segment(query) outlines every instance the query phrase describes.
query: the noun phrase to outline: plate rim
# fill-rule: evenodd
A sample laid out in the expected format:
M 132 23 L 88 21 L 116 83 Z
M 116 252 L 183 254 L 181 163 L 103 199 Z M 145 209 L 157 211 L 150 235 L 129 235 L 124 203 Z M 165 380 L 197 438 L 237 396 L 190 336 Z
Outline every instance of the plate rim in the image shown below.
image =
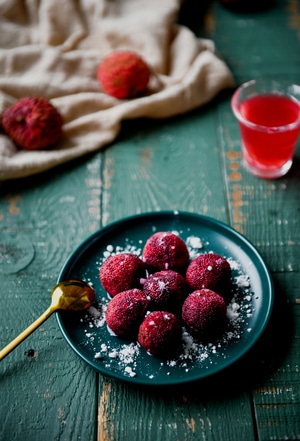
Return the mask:
M 226 223 L 215 218 L 194 212 L 175 210 L 164 210 L 162 211 L 153 211 L 140 213 L 122 218 L 114 221 L 100 228 L 96 231 L 85 238 L 70 254 L 63 265 L 58 276 L 57 283 L 64 281 L 63 276 L 70 266 L 78 254 L 82 255 L 98 240 L 121 225 L 135 222 L 139 219 L 143 219 L 148 221 L 157 217 L 162 218 L 174 217 L 191 218 L 195 220 L 216 226 L 223 231 L 226 230 L 231 236 L 235 236 L 249 248 L 257 257 L 264 271 L 265 281 L 268 286 L 268 299 L 267 310 L 263 320 L 255 334 L 234 357 L 233 355 L 224 366 L 218 367 L 220 365 L 213 366 L 206 372 L 186 376 L 188 378 L 174 379 L 169 375 L 167 381 L 126 376 L 113 371 L 104 371 L 80 351 L 77 344 L 69 336 L 63 322 L 60 311 L 55 312 L 57 322 L 63 336 L 68 344 L 82 360 L 99 373 L 104 376 L 135 384 L 157 386 L 168 386 L 189 383 L 209 377 L 230 367 L 243 357 L 257 342 L 261 337 L 270 319 L 272 313 L 274 302 L 274 285 L 271 273 L 260 253 L 251 241 L 242 234 Z

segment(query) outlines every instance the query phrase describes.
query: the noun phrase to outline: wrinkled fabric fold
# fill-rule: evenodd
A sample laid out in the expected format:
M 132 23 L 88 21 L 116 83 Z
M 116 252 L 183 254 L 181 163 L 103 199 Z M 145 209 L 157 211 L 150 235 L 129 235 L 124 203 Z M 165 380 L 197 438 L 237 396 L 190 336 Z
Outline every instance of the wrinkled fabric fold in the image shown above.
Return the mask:
M 22 96 L 40 96 L 49 100 L 60 112 L 64 120 L 62 140 L 53 149 L 32 152 L 19 149 L 4 132 L 0 134 L 0 180 L 20 178 L 44 171 L 88 153 L 94 152 L 114 141 L 118 134 L 123 120 L 145 117 L 150 118 L 165 118 L 184 113 L 208 102 L 223 89 L 234 86 L 233 78 L 225 62 L 219 57 L 211 40 L 197 38 L 189 29 L 176 23 L 177 16 L 180 6 L 179 0 L 71 0 L 3 0 L 0 5 L 0 113 Z M 118 100 L 103 93 L 96 77 L 97 68 L 102 58 L 112 51 L 117 50 L 133 50 L 141 55 L 151 67 L 153 73 L 147 93 L 140 97 L 128 100 Z

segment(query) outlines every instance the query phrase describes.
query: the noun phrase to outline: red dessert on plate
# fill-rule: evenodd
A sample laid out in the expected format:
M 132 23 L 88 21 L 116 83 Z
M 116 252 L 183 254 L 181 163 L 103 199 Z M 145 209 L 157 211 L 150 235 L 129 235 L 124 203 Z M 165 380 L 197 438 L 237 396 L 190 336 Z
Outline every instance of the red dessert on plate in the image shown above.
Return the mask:
M 219 255 L 214 253 L 206 253 L 200 255 L 193 260 L 189 265 L 186 272 L 186 279 L 187 283 L 192 290 L 198 290 L 206 288 L 215 290 L 219 292 L 219 290 L 224 291 L 228 287 L 231 277 L 231 268 L 226 259 Z
M 157 272 L 149 276 L 145 281 L 143 286 L 143 290 L 150 299 L 150 305 L 151 309 L 157 310 L 178 311 L 182 304 L 186 291 L 186 283 L 184 277 L 180 274 L 172 270 L 166 270 L 164 271 Z
M 118 336 L 124 338 L 129 339 L 136 338 L 139 326 L 142 322 L 145 316 L 149 303 L 145 294 L 140 289 L 133 289 L 121 292 L 112 298 L 108 304 L 106 312 L 106 322 L 110 330 Z
M 212 290 L 206 289 L 198 290 L 191 293 L 184 302 L 182 310 L 182 317 L 183 321 L 190 333 L 204 342 L 211 342 L 221 336 L 224 331 L 226 321 L 227 307 L 224 298 Z
M 152 311 L 145 319 L 140 326 L 138 334 L 138 340 L 141 346 L 150 354 L 160 358 L 170 358 L 175 356 L 180 346 L 182 331 L 181 324 L 178 318 L 172 313 L 164 311 Z
M 120 292 L 134 288 L 141 288 L 140 280 L 146 277 L 145 265 L 141 259 L 137 256 L 129 253 L 121 253 L 109 257 L 105 260 L 100 268 L 99 277 L 104 289 L 112 296 L 114 296 Z
M 187 247 L 184 241 L 174 233 L 168 232 L 157 232 L 148 239 L 144 247 L 142 255 L 142 259 L 146 264 L 148 268 L 152 271 L 173 270 L 181 273 L 184 272 L 188 265 L 189 261 L 189 255 Z

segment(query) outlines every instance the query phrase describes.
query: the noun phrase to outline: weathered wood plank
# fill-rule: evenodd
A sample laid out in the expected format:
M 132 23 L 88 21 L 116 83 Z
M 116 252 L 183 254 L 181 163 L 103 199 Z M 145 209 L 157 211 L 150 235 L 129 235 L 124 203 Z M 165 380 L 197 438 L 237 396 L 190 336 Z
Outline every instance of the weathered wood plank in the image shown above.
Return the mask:
M 3 184 L 1 190 L 0 213 L 1 244 L 5 238 L 6 249 L 1 248 L 0 301 L 1 318 L 0 325 L 0 342 L 2 347 L 22 331 L 50 305 L 50 292 L 55 283 L 62 265 L 69 254 L 82 240 L 99 226 L 99 203 L 101 156 L 96 156 L 88 162 L 69 165 L 45 175 Z M 90 369 L 69 349 L 58 328 L 54 315 L 3 360 L 0 365 L 1 375 L 0 385 L 2 405 L 0 410 L 1 416 L 0 439 L 4 441 L 21 441 L 96 439 L 97 403 L 96 374 Z M 20 268 L 20 258 L 26 256 L 30 244 L 35 253 L 27 266 Z
M 227 439 L 238 440 L 242 435 L 245 440 L 254 440 L 255 436 L 251 418 L 251 402 L 247 390 L 237 392 L 234 384 L 221 381 L 215 382 L 207 381 L 195 383 L 191 386 L 152 389 L 142 388 L 135 388 L 110 380 L 104 380 L 101 387 L 100 404 L 99 436 L 97 441 L 126 441 L 132 439 L 146 439 L 159 441 L 172 440 L 192 441 L 205 439 L 210 441 Z
M 257 383 L 253 390 L 254 410 L 257 423 L 257 435 L 260 440 L 298 439 L 300 435 L 300 384 L 298 375 L 300 355 L 299 302 L 299 270 L 300 246 L 299 161 L 300 143 L 299 143 L 293 167 L 286 177 L 279 180 L 266 181 L 257 179 L 249 174 L 243 169 L 239 132 L 228 101 L 219 106 L 220 133 L 223 150 L 225 174 L 227 179 L 227 189 L 231 222 L 234 227 L 245 234 L 259 249 L 273 273 L 276 290 L 276 305 L 271 323 L 256 349 L 252 353 L 255 376 Z M 292 1 L 278 3 L 272 10 L 255 15 L 235 15 L 228 11 L 227 16 L 216 6 L 216 38 L 218 45 L 232 67 L 238 82 L 242 82 L 258 76 L 282 76 L 297 82 L 299 78 L 300 67 L 299 50 L 299 3 Z M 223 19 L 217 20 L 219 12 Z M 236 19 L 228 20 L 230 14 Z
M 214 116 L 214 105 L 210 104 L 204 108 L 176 118 L 162 121 L 151 121 L 143 120 L 126 123 L 117 143 L 109 148 L 105 153 L 104 168 L 105 166 L 103 205 L 103 215 L 106 223 L 129 215 L 143 212 L 165 210 L 176 210 L 197 212 L 216 217 L 221 220 L 226 220 L 226 202 L 220 172 L 220 160 Z
M 259 343 L 246 357 L 230 369 L 202 382 L 166 390 L 135 387 L 97 375 L 74 354 L 61 336 L 53 316 L 2 362 L 0 383 L 2 399 L 0 437 L 2 441 L 76 440 L 121 441 L 143 439 L 149 441 L 241 440 L 245 441 L 295 439 L 300 438 L 299 359 L 300 354 L 299 303 L 299 157 L 288 176 L 278 181 L 259 181 L 242 169 L 238 129 L 230 109 L 229 98 L 225 96 L 203 108 L 167 121 L 132 121 L 126 123 L 117 142 L 103 152 L 40 176 L 3 184 L 0 190 L 0 238 L 7 238 L 0 268 L 0 308 L 2 315 L 0 323 L 0 342 L 2 347 L 48 307 L 50 291 L 67 256 L 79 243 L 100 226 L 135 213 L 171 209 L 198 212 L 226 221 L 246 235 L 259 249 L 273 273 L 276 287 L 276 306 L 271 322 Z M 208 27 L 204 33 L 212 35 L 218 49 L 232 68 L 238 82 L 260 75 L 286 76 L 296 81 L 299 77 L 299 3 L 295 0 L 278 0 L 272 10 L 254 14 L 236 14 L 224 9 L 216 1 L 205 20 Z
M 242 167 L 239 132 L 228 102 L 220 106 L 219 111 L 220 123 L 223 128 L 221 133 L 226 174 L 230 213 L 233 226 L 244 233 L 260 250 L 276 279 L 276 295 L 281 297 L 281 308 L 274 319 L 268 339 L 263 340 L 267 351 L 260 353 L 260 364 L 264 373 L 263 384 L 254 389 L 254 404 L 258 436 L 260 440 L 283 439 L 295 439 L 299 438 L 300 418 L 300 410 L 298 369 L 300 348 L 299 343 L 299 307 L 295 300 L 298 296 L 300 244 L 299 190 L 299 161 L 297 153 L 293 168 L 286 177 L 276 181 L 263 181 L 249 175 Z M 272 65 L 276 60 L 275 48 L 269 51 L 270 60 L 266 55 L 263 65 L 256 64 L 257 71 L 249 70 L 252 76 L 268 73 L 268 69 L 274 69 Z M 286 76 L 293 78 L 295 72 L 299 72 L 299 59 L 295 60 L 276 44 L 276 48 L 283 57 L 287 56 L 290 62 L 285 65 Z M 297 37 L 295 31 L 286 34 L 291 51 L 295 46 Z M 243 80 L 244 71 L 239 65 L 237 69 Z M 288 15 L 282 15 L 281 20 L 286 20 Z M 250 57 L 253 49 L 249 48 Z M 277 68 L 276 73 L 281 73 Z
M 259 76 L 290 78 L 296 82 L 299 77 L 300 68 L 299 53 L 299 43 L 300 33 L 299 26 L 300 9 L 298 0 L 279 0 L 273 3 L 272 7 L 261 12 L 242 14 L 235 13 L 224 8 L 217 2 L 214 3 L 213 18 L 214 27 L 212 35 L 218 49 L 231 68 L 239 84 Z
M 118 143 L 105 152 L 105 171 L 103 206 L 104 223 L 129 215 L 147 211 L 172 210 L 176 209 L 201 213 L 226 221 L 227 217 L 226 204 L 226 194 L 222 180 L 222 161 L 218 144 L 215 108 L 213 104 L 204 109 L 167 121 L 140 121 L 136 132 L 137 122 L 126 123 Z M 242 433 L 249 441 L 255 439 L 252 424 L 251 400 L 247 389 L 232 395 L 227 393 L 226 398 L 222 399 L 222 388 L 211 402 L 210 398 L 214 391 L 214 385 L 210 382 L 211 390 L 207 389 L 199 383 L 195 389 L 186 387 L 185 392 L 150 390 L 137 388 L 100 377 L 99 390 L 99 428 L 98 441 L 104 441 L 138 439 L 165 440 L 195 440 L 199 439 L 224 440 L 224 432 L 229 440 L 239 440 Z M 185 182 L 186 189 L 181 188 Z M 232 425 L 233 418 L 236 423 Z
M 299 243 L 300 239 L 299 233 L 300 229 L 300 206 L 298 202 L 298 197 L 300 189 L 298 157 L 295 158 L 294 165 L 286 177 L 276 180 L 262 180 L 250 175 L 244 168 L 242 162 L 241 145 L 238 125 L 231 111 L 229 102 L 225 102 L 219 105 L 219 114 L 221 129 L 221 143 L 224 149 L 223 155 L 227 178 L 227 187 L 230 210 L 231 222 L 234 227 L 246 235 L 259 249 L 262 254 L 267 260 L 271 270 L 276 272 L 293 271 L 299 271 L 300 253 Z
M 274 274 L 277 298 L 279 298 L 268 334 L 265 345 L 261 345 L 261 367 L 266 374 L 263 379 L 254 389 L 254 399 L 259 439 L 298 439 L 300 434 L 300 388 L 299 371 L 300 349 L 300 334 L 299 305 L 298 301 L 299 293 L 299 273 L 286 274 Z

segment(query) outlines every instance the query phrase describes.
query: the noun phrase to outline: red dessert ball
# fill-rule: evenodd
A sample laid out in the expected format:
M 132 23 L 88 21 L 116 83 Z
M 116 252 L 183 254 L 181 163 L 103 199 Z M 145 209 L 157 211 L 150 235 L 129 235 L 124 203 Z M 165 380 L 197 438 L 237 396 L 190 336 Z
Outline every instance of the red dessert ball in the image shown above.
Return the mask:
M 105 290 L 112 296 L 114 296 L 120 292 L 134 288 L 141 288 L 140 280 L 146 277 L 145 263 L 137 256 L 129 253 L 121 253 L 108 257 L 101 266 L 99 274 L 100 280 Z
M 176 355 L 181 343 L 182 330 L 180 321 L 175 315 L 170 312 L 162 311 L 154 311 L 148 314 L 140 326 L 138 334 L 138 341 L 143 348 L 150 354 L 157 357 L 166 359 L 174 357 Z
M 189 261 L 189 254 L 185 242 L 175 234 L 170 232 L 157 232 L 148 239 L 144 247 L 142 255 L 142 259 L 152 271 L 173 270 L 182 273 L 187 268 Z
M 222 290 L 222 291 L 228 287 L 231 277 L 231 268 L 226 259 L 219 255 L 214 253 L 205 253 L 207 254 L 202 254 L 195 258 L 189 265 L 186 272 L 186 281 L 192 290 L 197 290 L 205 288 L 216 290 Z
M 144 318 L 148 307 L 148 301 L 146 295 L 140 289 L 132 289 L 121 292 L 112 298 L 108 304 L 106 312 L 106 322 L 108 326 L 117 336 L 128 339 L 137 338 L 138 329 Z
M 186 292 L 186 283 L 184 277 L 180 274 L 172 270 L 166 270 L 164 271 L 157 272 L 149 276 L 145 281 L 143 286 L 143 290 L 150 299 L 150 308 L 156 310 L 164 310 L 176 312 L 181 308 Z
M 227 307 L 224 298 L 212 290 L 206 289 L 196 290 L 189 295 L 184 302 L 182 309 L 182 318 L 185 325 L 192 335 L 205 342 L 210 342 L 220 337 L 224 331 L 226 320 Z

